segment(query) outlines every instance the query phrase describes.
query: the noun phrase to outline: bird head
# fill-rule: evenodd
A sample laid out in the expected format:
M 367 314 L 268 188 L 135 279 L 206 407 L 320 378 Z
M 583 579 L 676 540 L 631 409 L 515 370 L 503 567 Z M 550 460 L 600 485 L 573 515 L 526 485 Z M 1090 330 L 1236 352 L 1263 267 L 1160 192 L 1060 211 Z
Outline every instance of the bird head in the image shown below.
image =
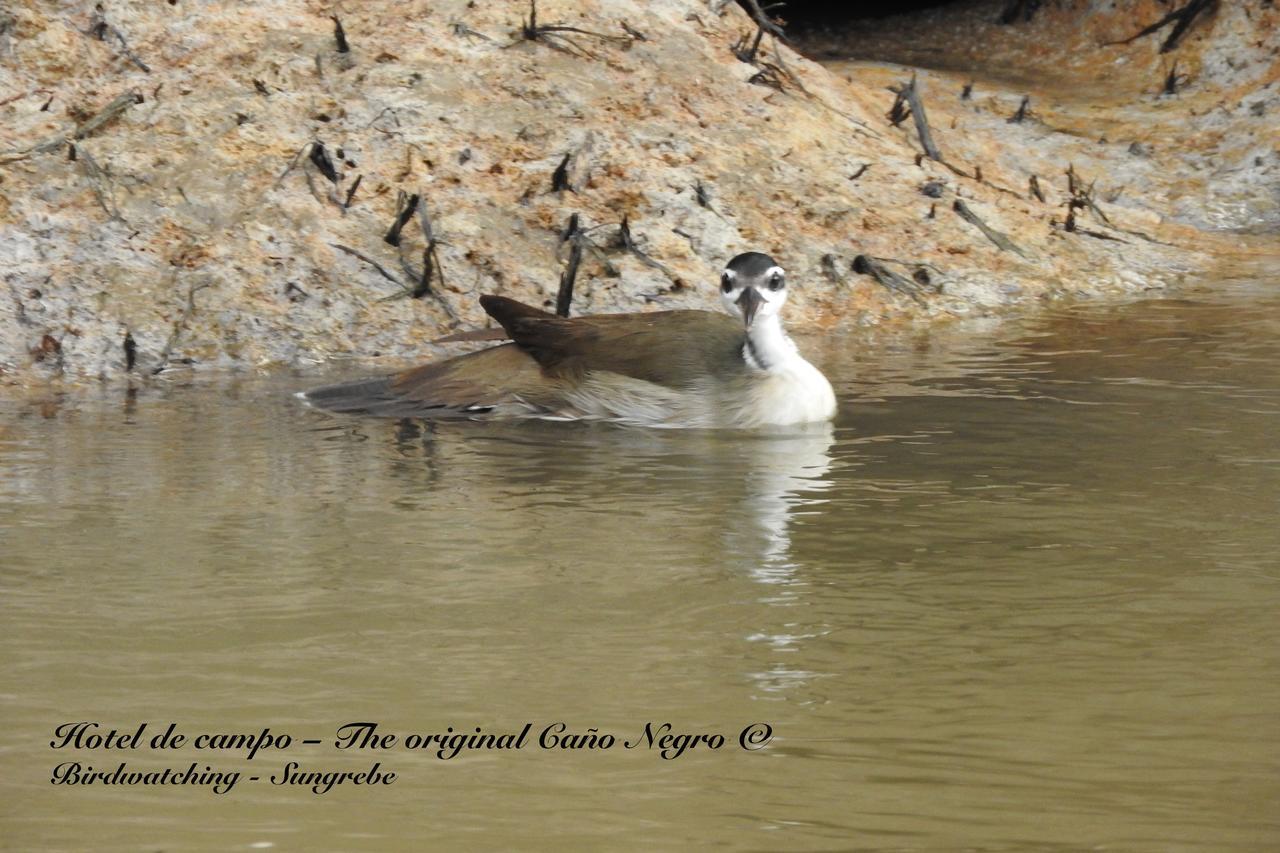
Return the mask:
M 778 314 L 787 297 L 785 271 L 768 255 L 757 252 L 747 252 L 736 256 L 727 264 L 722 274 L 720 285 L 722 302 L 730 313 L 742 319 L 747 330 L 760 320 Z

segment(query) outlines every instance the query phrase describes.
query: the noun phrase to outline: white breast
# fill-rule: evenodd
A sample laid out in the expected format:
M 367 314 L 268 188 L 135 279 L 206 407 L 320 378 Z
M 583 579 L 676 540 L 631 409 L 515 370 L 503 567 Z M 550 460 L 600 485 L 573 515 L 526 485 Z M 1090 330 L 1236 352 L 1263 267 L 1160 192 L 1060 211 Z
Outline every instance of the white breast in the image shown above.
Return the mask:
M 738 425 L 787 425 L 831 420 L 836 411 L 836 401 L 832 386 L 822 373 L 807 361 L 797 356 L 772 370 L 761 374 L 752 385 L 749 392 L 749 404 L 742 413 L 742 419 L 752 422 Z

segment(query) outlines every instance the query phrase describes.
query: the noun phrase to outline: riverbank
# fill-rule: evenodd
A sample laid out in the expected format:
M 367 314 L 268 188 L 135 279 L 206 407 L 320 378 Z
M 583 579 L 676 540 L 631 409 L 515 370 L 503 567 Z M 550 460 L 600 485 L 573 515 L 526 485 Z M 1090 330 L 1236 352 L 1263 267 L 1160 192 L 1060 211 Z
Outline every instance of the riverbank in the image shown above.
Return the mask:
M 100 12 L 51 14 L 37 1 L 10 6 L 0 46 L 12 70 L 0 98 L 0 261 L 5 269 L 0 318 L 0 387 L 160 374 L 176 368 L 314 366 L 339 358 L 391 362 L 445 352 L 432 338 L 486 323 L 475 297 L 489 291 L 550 307 L 576 241 L 582 255 L 572 299 L 574 314 L 712 306 L 711 289 L 722 263 L 739 250 L 762 249 L 781 259 L 796 284 L 790 316 L 798 331 L 885 326 L 1022 309 L 1053 299 L 1159 290 L 1265 263 L 1276 244 L 1278 182 L 1276 10 L 1264 3 L 1224 4 L 1193 24 L 1171 55 L 1158 51 L 1170 28 L 1124 45 L 1099 46 L 1169 12 L 1157 2 L 1050 4 L 1028 22 L 994 29 L 995 2 L 859 29 L 852 61 L 849 32 L 812 33 L 794 43 L 816 62 L 764 33 L 736 4 L 671 1 L 603 0 L 574 4 L 499 4 L 370 2 L 334 21 L 327 6 L 306 2 L 144 6 L 105 3 Z M 886 115 L 914 72 L 936 149 L 928 154 L 912 117 Z M 1162 95 L 1155 69 L 1175 59 L 1175 93 Z M 1068 39 L 1049 39 L 1071 21 L 1089 23 Z M 1093 90 L 1057 71 L 1092 77 Z M 947 70 L 916 72 L 888 60 Z

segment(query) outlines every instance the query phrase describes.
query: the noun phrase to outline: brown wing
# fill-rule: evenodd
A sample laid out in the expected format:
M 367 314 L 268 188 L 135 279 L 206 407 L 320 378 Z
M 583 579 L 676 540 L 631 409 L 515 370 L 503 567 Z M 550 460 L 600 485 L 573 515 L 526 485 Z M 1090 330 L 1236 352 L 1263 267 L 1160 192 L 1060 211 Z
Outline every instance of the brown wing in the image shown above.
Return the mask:
M 553 414 L 573 409 L 571 390 L 576 380 L 587 372 L 611 372 L 677 389 L 687 388 L 706 376 L 732 377 L 741 371 L 744 333 L 740 324 L 726 315 L 697 311 L 680 311 L 609 315 L 565 319 L 503 297 L 483 296 L 481 303 L 515 341 L 442 361 L 430 363 L 398 374 L 311 390 L 302 395 L 315 406 L 332 411 L 392 417 L 473 417 L 486 414 L 505 415 Z
M 741 372 L 743 364 L 741 353 L 746 334 L 739 322 L 724 314 L 689 310 L 563 318 L 503 297 L 481 296 L 481 305 L 507 332 L 515 343 L 553 376 L 569 379 L 589 371 L 608 371 L 674 388 L 687 388 L 700 378 L 734 376 Z
M 547 374 L 537 362 L 514 344 L 506 344 L 442 361 L 430 363 L 395 375 L 315 389 L 305 393 L 304 397 L 316 407 L 335 412 L 394 417 L 472 417 L 488 414 L 523 415 L 551 413 L 559 410 L 564 400 L 561 383 Z

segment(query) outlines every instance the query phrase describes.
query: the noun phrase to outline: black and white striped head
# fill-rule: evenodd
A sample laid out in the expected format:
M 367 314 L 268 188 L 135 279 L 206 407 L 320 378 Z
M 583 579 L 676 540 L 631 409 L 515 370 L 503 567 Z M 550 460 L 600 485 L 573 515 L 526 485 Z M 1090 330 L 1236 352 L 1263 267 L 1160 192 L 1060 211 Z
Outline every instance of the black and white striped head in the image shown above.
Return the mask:
M 757 252 L 747 252 L 736 256 L 728 263 L 721 276 L 721 299 L 727 310 L 735 316 L 740 317 L 748 328 L 761 319 L 777 315 L 787 297 L 785 271 L 768 255 Z

